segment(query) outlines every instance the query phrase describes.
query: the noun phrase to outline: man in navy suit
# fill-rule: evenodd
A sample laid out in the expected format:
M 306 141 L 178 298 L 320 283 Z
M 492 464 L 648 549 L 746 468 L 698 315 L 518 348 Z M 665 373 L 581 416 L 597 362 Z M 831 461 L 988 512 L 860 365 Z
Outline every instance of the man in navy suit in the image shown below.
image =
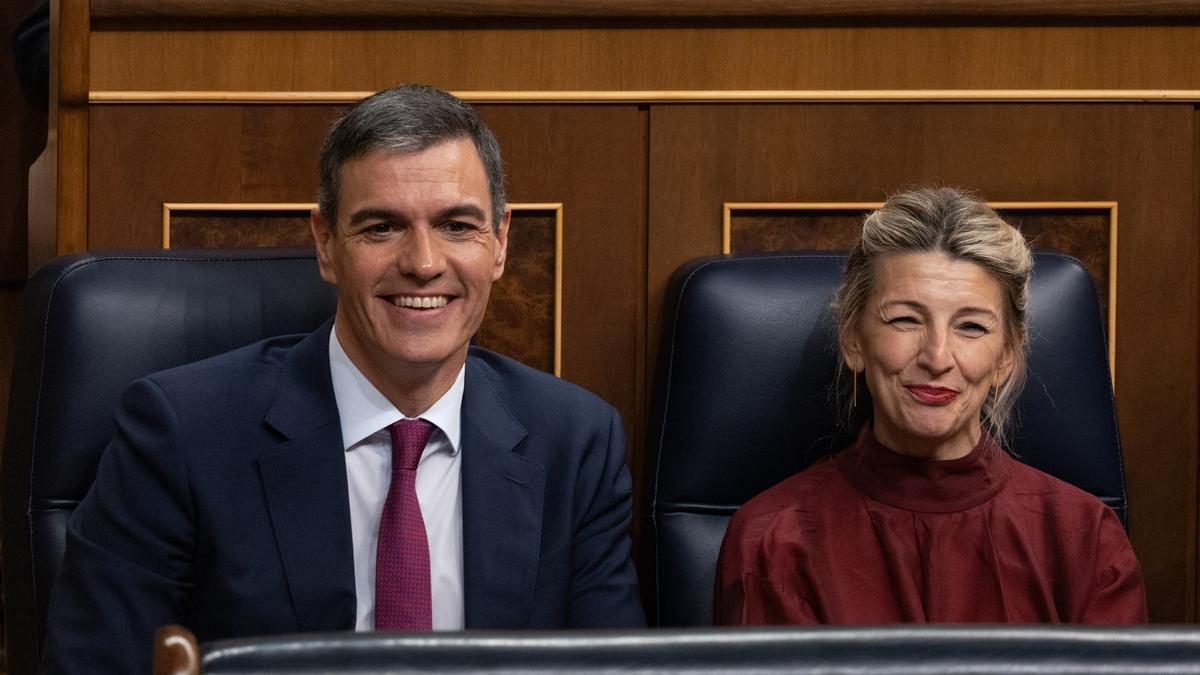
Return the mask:
M 50 599 L 46 664 L 54 672 L 133 672 L 149 668 L 152 632 L 161 624 L 182 623 L 204 640 L 260 634 L 351 629 L 629 627 L 644 625 L 626 531 L 632 509 L 622 425 L 614 409 L 584 390 L 468 343 L 483 319 L 491 285 L 504 271 L 509 223 L 498 144 L 470 107 L 441 90 L 411 85 L 381 92 L 351 107 L 329 131 L 321 156 L 319 205 L 311 222 L 322 277 L 338 287 L 335 319 L 311 335 L 278 338 L 145 378 L 129 387 L 118 415 L 118 433 L 101 460 L 95 484 L 70 521 L 63 567 Z M 424 428 L 414 477 L 392 479 L 395 428 Z M 414 492 L 420 512 L 397 531 L 385 514 L 402 488 Z M 415 611 L 418 623 L 395 623 L 393 606 Z

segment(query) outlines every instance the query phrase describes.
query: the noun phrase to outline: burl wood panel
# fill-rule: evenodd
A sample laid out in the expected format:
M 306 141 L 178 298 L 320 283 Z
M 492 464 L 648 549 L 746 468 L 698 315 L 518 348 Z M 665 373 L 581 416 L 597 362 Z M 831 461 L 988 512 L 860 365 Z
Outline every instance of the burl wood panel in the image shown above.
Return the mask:
M 504 275 L 493 286 L 485 319 L 475 338 L 480 345 L 513 357 L 530 366 L 554 373 L 556 225 L 554 211 L 516 211 L 510 223 L 508 251 Z
M 562 375 L 612 402 L 627 422 L 635 453 L 640 447 L 643 391 L 646 170 L 646 113 L 635 106 L 490 106 L 478 108 L 502 142 L 510 203 L 563 203 Z M 315 199 L 317 154 L 326 128 L 341 108 L 322 105 L 108 105 L 92 107 L 89 152 L 89 248 L 158 248 L 161 244 L 163 203 L 306 203 Z M 541 214 L 515 215 L 508 270 L 496 287 L 493 312 L 479 340 L 550 370 L 553 330 L 553 229 Z M 186 236 L 191 243 L 276 244 L 299 237 L 299 222 L 286 225 L 292 235 L 269 234 L 274 226 L 264 222 L 247 224 L 247 234 L 221 230 L 216 220 L 181 213 L 173 222 L 173 236 Z
M 802 250 L 847 250 L 857 242 L 866 211 L 835 209 L 788 209 L 734 210 L 730 213 L 730 252 Z M 1080 259 L 1087 267 L 1095 285 L 1103 316 L 1107 316 L 1109 299 L 1110 210 L 1104 208 L 1087 210 L 1077 209 L 1000 209 L 1000 214 L 1011 224 L 1018 228 L 1034 248 L 1060 251 Z
M 1200 308 L 1196 195 L 1195 113 L 1191 104 L 1046 104 L 795 104 L 791 105 L 657 106 L 651 109 L 649 279 L 651 344 L 656 344 L 662 293 L 669 273 L 687 258 L 720 253 L 723 202 L 875 202 L 907 184 L 943 184 L 977 188 L 990 201 L 1114 201 L 1120 204 L 1118 251 L 1116 389 L 1131 510 L 1132 539 L 1147 578 L 1151 616 L 1156 621 L 1194 620 L 1196 477 L 1200 338 Z
M 1009 209 L 1000 211 L 1007 221 L 1018 227 L 1033 248 L 1061 251 L 1078 258 L 1088 269 L 1096 288 L 1102 316 L 1108 316 L 1109 300 L 1109 278 L 1111 273 L 1110 244 L 1111 223 L 1109 209 L 1095 210 L 1027 211 Z M 1120 275 L 1120 261 L 1118 257 L 1116 274 Z
M 169 242 L 171 248 L 246 248 L 269 247 L 303 247 L 312 245 L 308 212 L 298 213 L 291 211 L 199 211 L 171 212 Z

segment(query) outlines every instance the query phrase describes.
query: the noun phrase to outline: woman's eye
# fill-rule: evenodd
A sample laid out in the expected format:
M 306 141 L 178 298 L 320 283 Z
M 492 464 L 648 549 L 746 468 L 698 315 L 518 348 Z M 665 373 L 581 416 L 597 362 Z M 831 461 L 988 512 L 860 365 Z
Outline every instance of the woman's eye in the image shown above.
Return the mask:
M 887 320 L 888 325 L 903 327 L 918 325 L 918 321 L 915 317 L 907 316 L 899 316 Z
M 969 335 L 983 335 L 988 332 L 986 327 L 980 324 L 972 322 L 967 322 L 959 326 L 959 330 Z

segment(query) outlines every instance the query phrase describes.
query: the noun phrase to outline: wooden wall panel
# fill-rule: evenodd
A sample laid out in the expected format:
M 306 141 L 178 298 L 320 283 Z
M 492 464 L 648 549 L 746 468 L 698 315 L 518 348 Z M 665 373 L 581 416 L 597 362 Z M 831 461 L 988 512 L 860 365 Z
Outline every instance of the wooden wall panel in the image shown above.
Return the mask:
M 556 372 L 556 295 L 559 291 L 556 281 L 556 266 L 558 254 L 558 219 L 554 210 L 522 210 L 513 212 L 509 235 L 509 250 L 503 277 L 493 285 L 484 322 L 476 336 L 478 344 L 517 359 L 530 366 L 552 373 Z
M 163 203 L 301 203 L 315 200 L 317 154 L 326 128 L 339 112 L 337 106 L 229 106 L 194 108 L 182 106 L 124 106 L 95 108 L 90 115 L 88 249 L 160 247 L 161 241 Z
M 326 27 L 275 25 L 273 30 L 233 30 L 219 24 L 198 32 L 193 26 L 157 29 L 96 25 L 91 40 L 90 78 L 92 91 L 373 91 L 403 80 L 425 82 L 461 91 L 649 90 L 1060 89 L 1200 89 L 1200 33 L 1193 19 L 1184 18 L 1157 25 L 815 25 L 810 21 L 787 19 L 718 25 L 638 22 L 596 24 L 582 31 L 577 24 L 498 25 L 484 22 L 363 24 Z
M 186 0 L 163 4 L 144 0 L 92 0 L 93 16 L 104 19 L 199 19 L 328 18 L 335 13 L 345 18 L 385 20 L 418 19 L 437 17 L 545 18 L 650 17 L 686 18 L 791 17 L 813 19 L 824 17 L 852 18 L 981 17 L 1004 19 L 1040 17 L 1167 17 L 1176 18 L 1196 16 L 1200 11 L 1195 0 L 996 0 L 984 4 L 970 0 L 923 0 L 919 3 L 890 0 L 664 0 L 633 2 L 625 0 L 513 0 L 498 6 L 493 0 L 457 0 L 449 4 L 443 0 L 356 0 L 350 3 L 313 0 Z
M 1192 596 L 1180 591 L 1194 579 L 1194 497 L 1197 451 L 1198 314 L 1197 215 L 1195 205 L 1194 113 L 1191 105 L 1055 104 L 796 104 L 792 105 L 656 106 L 651 112 L 649 254 L 650 329 L 657 336 L 660 303 L 667 276 L 684 259 L 720 252 L 723 202 L 873 202 L 909 183 L 944 184 L 975 188 L 992 201 L 1118 201 L 1121 231 L 1118 249 L 1116 384 L 1131 507 L 1132 539 L 1146 571 L 1153 620 L 1178 622 L 1193 617 Z
M 164 234 L 164 245 L 174 248 L 201 248 L 303 247 L 312 245 L 308 211 L 219 211 L 200 209 L 174 209 L 168 217 L 169 227 Z

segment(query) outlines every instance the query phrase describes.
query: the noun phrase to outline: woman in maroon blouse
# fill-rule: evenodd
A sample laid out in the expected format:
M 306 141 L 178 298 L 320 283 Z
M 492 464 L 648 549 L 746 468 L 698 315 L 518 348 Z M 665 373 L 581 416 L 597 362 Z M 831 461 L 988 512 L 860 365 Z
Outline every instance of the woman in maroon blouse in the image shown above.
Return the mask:
M 876 624 L 902 622 L 1135 623 L 1148 620 L 1141 571 L 1118 518 L 1094 496 L 1014 460 L 1002 450 L 1013 404 L 1024 381 L 1026 334 L 1024 321 L 1031 256 L 1022 236 L 977 198 L 951 188 L 901 192 L 867 217 L 834 302 L 849 411 L 871 411 L 854 445 L 753 498 L 733 517 L 722 546 L 716 579 L 715 618 L 718 624 Z

